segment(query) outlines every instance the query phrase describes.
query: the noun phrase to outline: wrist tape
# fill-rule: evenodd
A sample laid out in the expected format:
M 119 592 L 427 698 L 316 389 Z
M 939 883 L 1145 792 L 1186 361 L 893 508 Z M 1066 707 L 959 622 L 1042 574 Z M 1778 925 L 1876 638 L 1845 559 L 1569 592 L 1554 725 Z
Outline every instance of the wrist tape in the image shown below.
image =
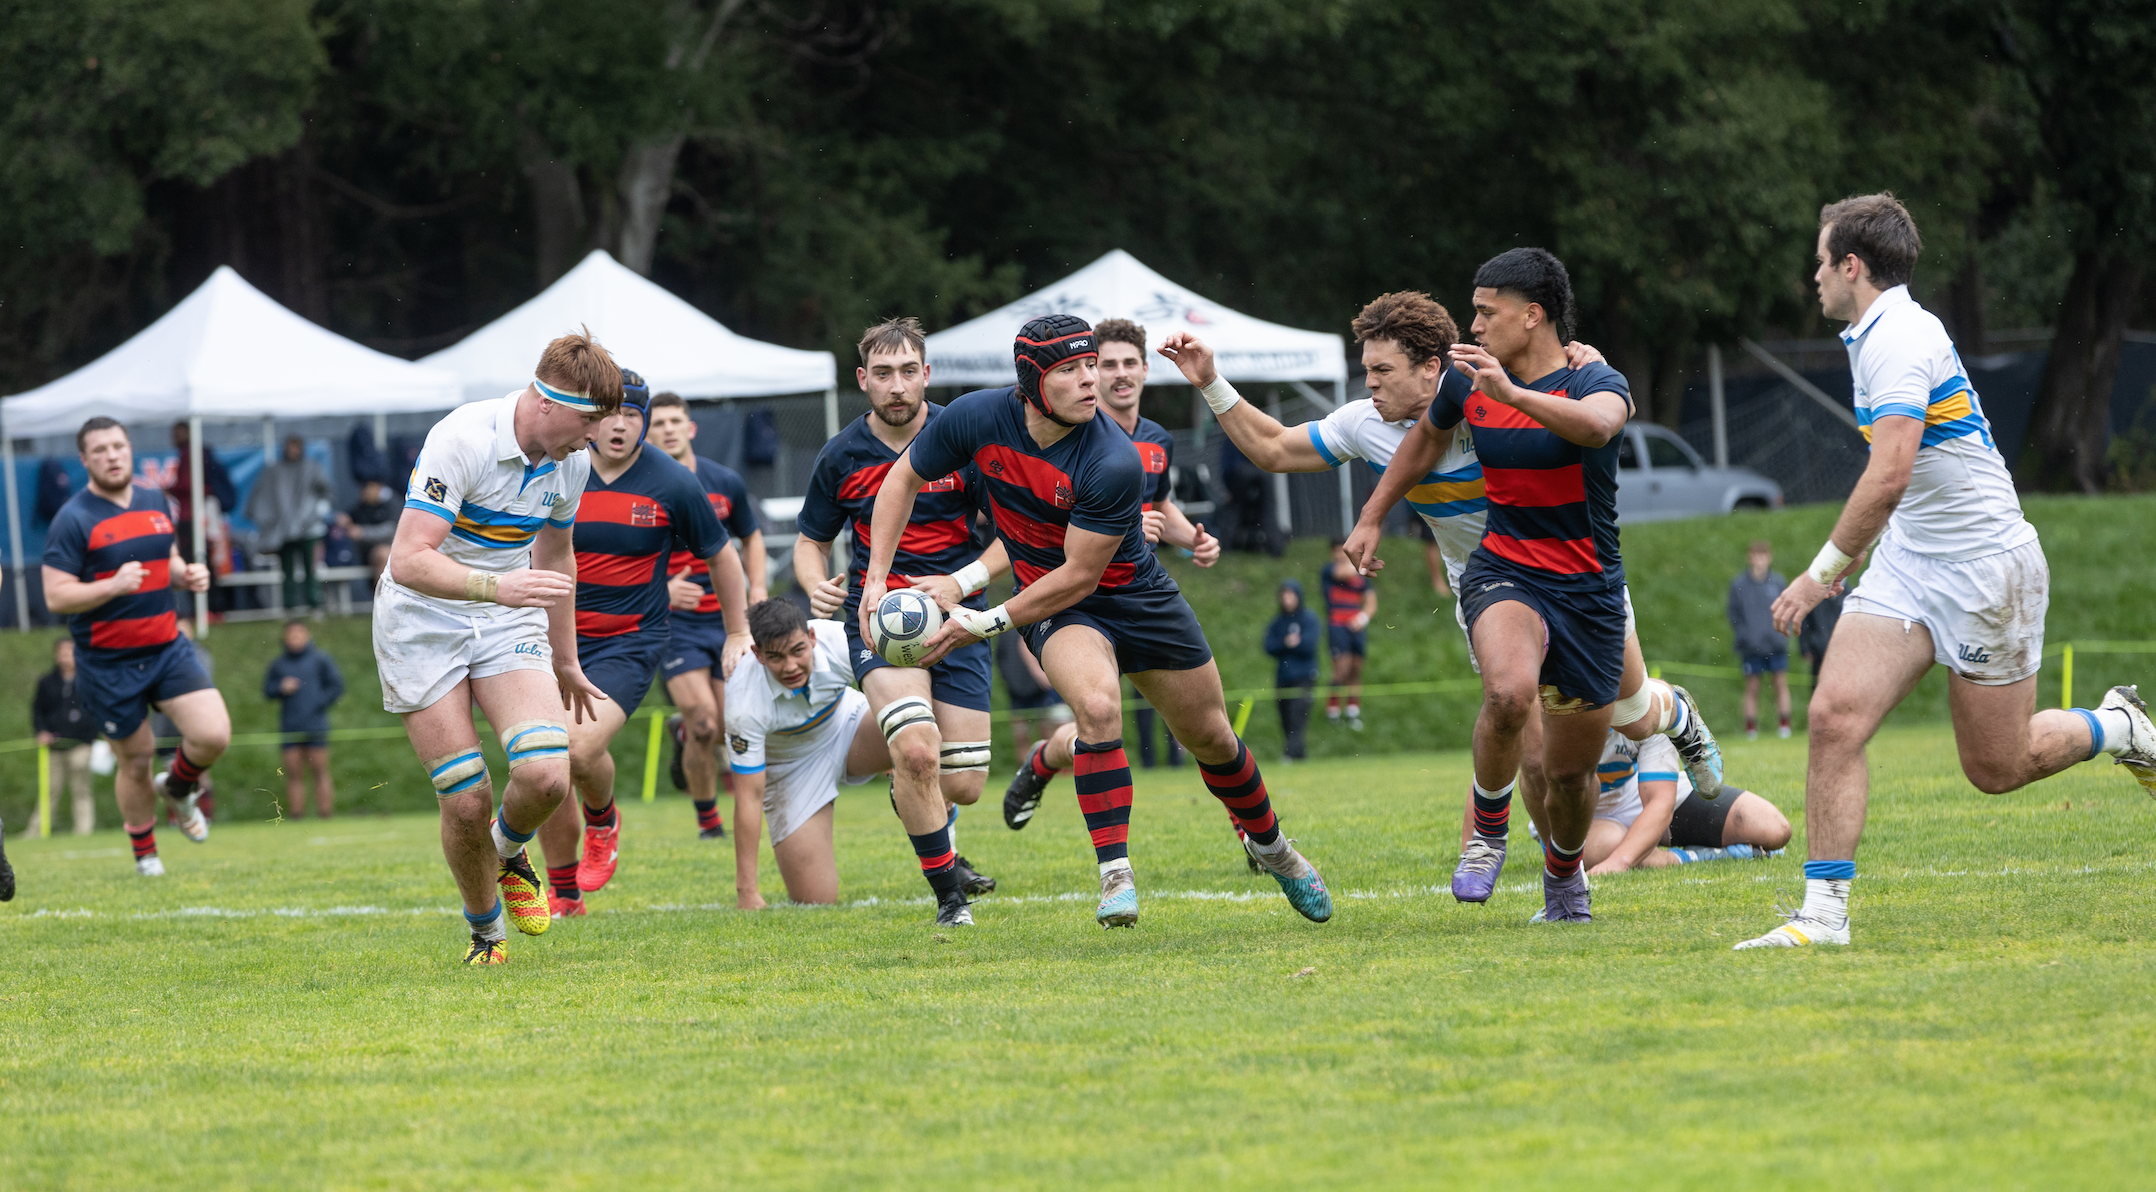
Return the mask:
M 1200 388 L 1200 393 L 1216 416 L 1223 413 L 1241 401 L 1240 395 L 1225 377 L 1217 375 L 1212 381 Z
M 1823 546 L 1808 570 L 1810 577 L 1823 586 L 1830 587 L 1853 560 L 1852 556 L 1843 553 L 1830 538 Z
M 985 589 L 990 579 L 989 570 L 985 564 L 979 560 L 975 560 L 952 574 L 952 578 L 956 581 L 961 590 L 962 597 L 974 595 Z
M 962 608 L 953 612 L 951 618 L 959 623 L 966 631 L 979 638 L 986 639 L 1011 629 L 1013 623 L 1003 604 L 985 611 L 978 611 Z
M 475 570 L 468 573 L 465 584 L 465 599 L 473 601 L 496 602 L 500 579 L 499 575 Z

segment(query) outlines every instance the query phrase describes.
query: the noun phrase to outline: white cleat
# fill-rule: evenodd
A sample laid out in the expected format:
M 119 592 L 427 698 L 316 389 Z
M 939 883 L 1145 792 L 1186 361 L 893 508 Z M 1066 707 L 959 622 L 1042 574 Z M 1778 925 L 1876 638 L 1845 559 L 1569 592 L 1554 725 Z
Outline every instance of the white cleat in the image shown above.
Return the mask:
M 1847 946 L 1850 942 L 1850 934 L 1846 918 L 1838 927 L 1822 921 L 1805 917 L 1800 913 L 1787 922 L 1762 936 L 1741 942 L 1733 946 L 1733 950 L 1744 950 L 1758 948 L 1791 948 L 1827 944 Z
M 204 843 L 209 833 L 209 822 L 196 805 L 202 792 L 198 789 L 183 800 L 171 800 L 178 814 L 178 826 L 183 835 L 193 843 Z M 169 776 L 168 771 L 159 773 L 153 777 L 153 787 L 158 795 L 170 798 L 166 795 Z
M 160 857 L 153 855 L 137 859 L 136 868 L 139 876 L 150 877 L 160 877 L 166 875 Z
M 2131 726 L 2127 748 L 2115 758 L 2116 763 L 2127 767 L 2136 779 L 2152 797 L 2156 797 L 2156 723 L 2152 723 L 2145 703 L 2138 695 L 2137 686 L 2124 685 L 2111 688 L 2099 706 L 2100 711 L 2122 711 L 2127 717 Z

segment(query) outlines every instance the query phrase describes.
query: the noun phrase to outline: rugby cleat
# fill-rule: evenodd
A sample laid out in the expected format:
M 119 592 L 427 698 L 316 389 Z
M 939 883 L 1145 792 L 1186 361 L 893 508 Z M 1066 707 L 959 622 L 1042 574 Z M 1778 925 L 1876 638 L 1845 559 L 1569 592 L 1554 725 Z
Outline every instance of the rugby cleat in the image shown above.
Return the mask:
M 962 892 L 940 897 L 935 926 L 972 926 L 974 921 L 970 911 L 970 906 Z
M 159 856 L 154 854 L 136 859 L 136 868 L 139 876 L 150 877 L 160 877 L 165 875 L 165 870 Z
M 1546 906 L 1531 917 L 1530 922 L 1537 923 L 1564 922 L 1588 922 L 1592 920 L 1590 905 L 1591 895 L 1584 873 L 1575 872 L 1570 878 L 1554 879 L 1544 870 L 1543 879 Z
M 501 860 L 498 878 L 501 900 L 514 926 L 523 934 L 537 936 L 548 930 L 551 918 L 544 889 L 525 852 L 521 851 L 513 857 Z
M 1030 821 L 1041 802 L 1050 779 L 1039 777 L 1032 763 L 1047 746 L 1045 741 L 1036 744 L 1021 765 L 1007 788 L 1003 803 L 1003 815 L 1006 825 L 1012 830 L 1020 830 Z
M 1138 898 L 1132 871 L 1125 867 L 1111 870 L 1101 876 L 1101 894 L 1096 914 L 1097 921 L 1102 928 L 1127 927 L 1134 925 L 1138 918 Z
M 1761 936 L 1735 944 L 1732 950 L 1746 950 L 1760 948 L 1791 948 L 1815 945 L 1849 945 L 1850 934 L 1846 917 L 1838 927 L 1822 920 L 1806 917 L 1801 910 L 1781 925 Z
M 583 835 L 583 848 L 577 869 L 577 883 L 580 890 L 587 893 L 596 892 L 604 888 L 616 871 L 618 860 L 618 843 L 620 832 L 619 814 L 617 810 L 615 824 L 608 827 L 586 826 Z
M 1500 841 L 1493 845 L 1477 834 L 1463 849 L 1452 879 L 1451 891 L 1460 903 L 1484 904 L 1491 898 L 1505 862 L 1507 849 L 1506 842 Z
M 191 792 L 183 799 L 172 799 L 168 792 L 170 777 L 169 770 L 155 774 L 152 780 L 153 787 L 156 793 L 170 802 L 176 818 L 178 828 L 187 839 L 195 843 L 205 843 L 209 830 L 209 822 L 197 805 L 203 793 L 199 788 Z
M 961 855 L 954 858 L 962 892 L 967 895 L 978 895 L 993 892 L 997 884 L 994 878 L 981 874 L 974 870 L 966 858 Z
M 0 902 L 11 901 L 16 891 L 16 881 L 14 872 L 5 855 L 4 840 L 4 824 L 0 824 Z
M 2131 726 L 2127 748 L 2115 757 L 2116 764 L 2126 766 L 2135 778 L 2152 797 L 2156 797 L 2156 723 L 2151 722 L 2145 702 L 2139 697 L 2136 685 L 2121 685 L 2111 689 L 2099 705 L 2099 710 L 2124 712 Z
M 1722 794 L 1723 778 L 1722 757 L 1716 740 L 1693 699 L 1684 687 L 1671 685 L 1673 697 L 1682 703 L 1688 714 L 1686 726 L 1681 734 L 1672 734 L 1671 739 L 1682 757 L 1696 793 L 1711 801 Z
M 570 899 L 561 897 L 550 892 L 548 898 L 550 918 L 557 919 L 572 917 L 583 917 L 587 915 L 586 905 L 581 898 Z
M 1246 838 L 1245 847 L 1247 853 L 1257 859 L 1262 867 L 1275 878 L 1291 905 L 1308 920 L 1319 923 L 1327 922 L 1333 915 L 1332 900 L 1320 874 L 1294 847 L 1294 841 L 1285 841 L 1284 846 L 1270 856 Z
M 722 840 L 728 838 L 723 823 L 714 827 L 700 830 L 697 837 L 702 840 Z
M 467 966 L 487 966 L 505 964 L 507 957 L 505 940 L 488 940 L 475 932 L 471 937 L 470 945 L 464 961 Z
M 685 738 L 684 717 L 679 713 L 667 716 L 664 722 L 664 729 L 673 744 L 669 766 L 669 778 L 676 791 L 686 791 L 688 787 L 684 761 Z

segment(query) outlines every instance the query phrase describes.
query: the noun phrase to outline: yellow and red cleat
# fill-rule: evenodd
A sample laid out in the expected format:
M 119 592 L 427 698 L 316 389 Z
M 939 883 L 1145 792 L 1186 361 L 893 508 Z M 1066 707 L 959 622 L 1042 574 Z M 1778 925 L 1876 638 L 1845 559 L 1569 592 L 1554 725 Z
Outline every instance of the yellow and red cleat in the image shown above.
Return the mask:
M 502 860 L 498 879 L 502 903 L 513 925 L 523 934 L 535 936 L 545 933 L 551 921 L 547 898 L 526 854 L 520 851 L 515 857 Z
M 485 966 L 505 964 L 507 959 L 506 940 L 489 940 L 474 933 L 464 963 L 469 966 Z

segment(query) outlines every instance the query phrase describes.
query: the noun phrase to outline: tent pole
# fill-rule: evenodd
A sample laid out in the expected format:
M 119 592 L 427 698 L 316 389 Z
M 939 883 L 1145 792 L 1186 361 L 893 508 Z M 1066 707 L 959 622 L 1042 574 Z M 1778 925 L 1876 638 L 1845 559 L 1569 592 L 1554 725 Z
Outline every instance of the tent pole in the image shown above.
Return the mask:
M 205 553 L 206 517 L 204 491 L 202 421 L 198 414 L 189 417 L 189 448 L 192 561 L 208 565 Z M 193 594 L 195 630 L 198 641 L 206 635 L 208 626 L 207 609 L 207 591 Z
M 1335 469 L 1339 491 L 1341 536 L 1343 541 L 1353 533 L 1359 511 L 1354 505 L 1352 472 L 1350 465 Z M 1344 378 L 1336 378 L 1333 383 L 1334 408 L 1338 409 L 1346 403 L 1346 383 Z
M 378 411 L 373 414 L 373 424 L 372 431 L 375 447 L 386 460 L 388 454 L 387 433 L 387 416 L 385 412 Z
M 275 462 L 278 457 L 274 416 L 264 415 L 261 424 L 264 466 L 268 466 Z
M 826 390 L 824 396 L 824 416 L 827 441 L 838 436 L 841 427 L 838 400 L 838 391 L 835 386 Z
M 1276 507 L 1276 521 L 1283 534 L 1292 537 L 1293 530 L 1292 517 L 1289 507 L 1289 482 L 1286 473 L 1273 473 L 1273 491 Z M 1276 423 L 1281 422 L 1283 410 L 1279 390 L 1276 386 L 1269 392 L 1268 411 Z
M 4 480 L 7 490 L 6 502 L 11 566 L 13 571 L 15 606 L 19 632 L 29 633 L 29 606 L 23 560 L 21 525 L 15 456 L 12 436 L 0 429 L 0 470 L 4 470 Z
M 1720 345 L 1710 344 L 1708 350 L 1709 390 L 1714 462 L 1717 468 L 1728 468 L 1728 451 L 1725 392 Z

